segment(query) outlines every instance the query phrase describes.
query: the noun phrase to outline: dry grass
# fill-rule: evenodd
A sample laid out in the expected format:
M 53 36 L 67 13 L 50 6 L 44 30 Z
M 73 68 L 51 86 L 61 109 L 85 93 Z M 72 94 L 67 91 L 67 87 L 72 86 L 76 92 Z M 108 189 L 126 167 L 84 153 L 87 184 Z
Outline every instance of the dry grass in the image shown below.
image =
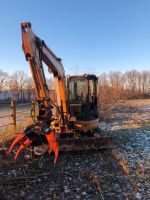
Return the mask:
M 33 122 L 30 116 L 30 104 L 18 104 L 16 107 L 16 124 L 17 122 L 16 128 L 12 127 L 11 122 L 10 109 L 8 105 L 7 105 L 3 107 L 1 105 L 0 116 L 1 116 L 0 121 L 0 143 L 2 143 L 15 137 L 15 134 L 21 132 L 23 128 L 33 123 Z M 4 117 L 4 116 L 8 116 L 9 117 Z M 7 125 L 8 123 L 8 127 Z
M 143 106 L 150 105 L 150 99 L 144 99 L 140 100 L 127 100 L 125 101 L 126 105 L 133 106 Z
M 5 128 L 1 128 L 0 131 L 1 131 L 0 138 L 0 143 L 6 142 L 6 141 L 11 139 L 14 138 L 17 133 L 21 132 L 23 128 L 33 123 L 32 119 L 29 118 L 24 121 L 23 122 L 21 121 L 18 123 L 16 128 L 14 128 L 10 126 Z
M 130 170 L 128 165 L 126 159 L 122 157 L 122 156 L 117 153 L 116 149 L 113 149 L 112 151 L 112 155 L 117 159 L 122 169 L 126 175 L 130 175 Z

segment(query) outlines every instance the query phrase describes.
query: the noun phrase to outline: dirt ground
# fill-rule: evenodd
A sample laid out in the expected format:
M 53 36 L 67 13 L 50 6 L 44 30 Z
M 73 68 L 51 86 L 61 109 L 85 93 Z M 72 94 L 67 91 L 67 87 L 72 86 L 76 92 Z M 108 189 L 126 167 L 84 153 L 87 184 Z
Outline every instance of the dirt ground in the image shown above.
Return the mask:
M 110 110 L 110 114 L 109 121 L 101 121 L 99 125 L 105 135 L 109 135 L 113 138 L 114 148 L 112 149 L 100 151 L 88 151 L 64 153 L 60 153 L 56 166 L 53 166 L 53 155 L 50 156 L 47 154 L 39 158 L 30 158 L 30 154 L 28 150 L 24 151 L 16 162 L 13 159 L 14 153 L 7 157 L 5 150 L 1 148 L 0 155 L 0 199 L 25 199 L 29 200 L 36 199 L 46 200 L 51 199 L 62 199 L 66 200 L 83 199 L 95 200 L 99 199 L 104 200 L 135 200 L 137 199 L 146 200 L 150 199 L 150 100 L 137 100 L 135 101 L 121 102 Z M 5 146 L 9 146 L 9 141 Z

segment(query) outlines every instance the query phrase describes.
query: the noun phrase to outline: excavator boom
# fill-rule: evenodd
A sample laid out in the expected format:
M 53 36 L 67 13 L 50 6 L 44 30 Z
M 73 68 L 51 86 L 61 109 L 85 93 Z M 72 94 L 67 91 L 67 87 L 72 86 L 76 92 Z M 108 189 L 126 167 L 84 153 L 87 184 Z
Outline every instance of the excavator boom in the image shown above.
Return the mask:
M 45 106 L 49 106 L 47 104 L 48 99 L 50 98 L 49 94 L 49 90 L 47 86 L 44 72 L 43 68 L 42 61 L 47 65 L 49 71 L 53 73 L 55 82 L 55 84 L 57 91 L 57 101 L 58 107 L 62 107 L 61 108 L 65 114 L 67 111 L 66 105 L 66 101 L 65 80 L 65 73 L 64 68 L 61 62 L 61 59 L 56 56 L 47 46 L 44 41 L 37 37 L 33 32 L 31 27 L 31 23 L 27 22 L 21 24 L 22 40 L 22 47 L 27 61 L 29 61 L 32 78 L 34 82 L 36 93 L 39 99 L 44 100 Z

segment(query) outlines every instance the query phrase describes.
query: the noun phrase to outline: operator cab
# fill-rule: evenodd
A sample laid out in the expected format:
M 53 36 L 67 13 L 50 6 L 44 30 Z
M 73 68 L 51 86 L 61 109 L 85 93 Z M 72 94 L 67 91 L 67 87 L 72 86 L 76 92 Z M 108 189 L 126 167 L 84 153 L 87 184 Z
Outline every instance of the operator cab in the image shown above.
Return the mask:
M 97 105 L 97 86 L 98 78 L 94 75 L 84 75 L 80 76 L 72 76 L 68 78 L 68 106 L 69 112 L 71 115 L 71 117 L 75 117 L 77 121 L 88 121 L 93 120 L 98 118 Z

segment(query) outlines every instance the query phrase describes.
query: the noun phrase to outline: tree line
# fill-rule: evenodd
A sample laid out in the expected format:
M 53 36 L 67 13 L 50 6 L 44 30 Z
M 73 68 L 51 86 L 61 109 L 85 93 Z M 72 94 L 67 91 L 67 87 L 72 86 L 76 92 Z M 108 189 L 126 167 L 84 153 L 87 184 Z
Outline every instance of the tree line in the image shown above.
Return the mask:
M 113 102 L 119 100 L 130 99 L 149 98 L 150 98 L 150 71 L 142 71 L 140 72 L 135 70 L 131 70 L 124 73 L 118 72 L 119 71 L 114 72 L 104 73 L 99 76 L 99 90 L 100 100 L 103 102 L 109 102 L 107 103 Z
M 27 76 L 27 74 L 23 71 L 17 71 L 11 74 L 9 74 L 5 72 L 2 70 L 0 70 L 0 96 L 3 96 L 3 99 L 7 100 L 8 96 L 15 96 L 16 100 L 19 101 L 30 100 L 31 96 L 34 95 L 34 89 L 31 77 Z
M 118 71 L 100 74 L 99 79 L 99 86 L 98 84 L 99 90 L 100 99 L 103 103 L 103 101 L 108 102 L 120 100 L 125 99 L 146 98 L 150 98 L 150 71 L 143 71 L 139 72 L 135 70 L 131 70 L 133 71 L 128 71 L 124 73 L 122 73 Z M 0 70 L 0 96 L 2 95 L 6 97 L 9 92 L 11 95 L 15 96 L 18 101 L 24 101 L 25 97 L 26 97 L 29 101 L 33 95 L 34 97 L 34 88 L 32 80 L 24 71 L 17 71 L 11 74 L 7 73 L 2 70 Z M 52 86 L 53 88 L 53 84 L 51 79 L 47 79 L 47 83 L 49 87 Z

